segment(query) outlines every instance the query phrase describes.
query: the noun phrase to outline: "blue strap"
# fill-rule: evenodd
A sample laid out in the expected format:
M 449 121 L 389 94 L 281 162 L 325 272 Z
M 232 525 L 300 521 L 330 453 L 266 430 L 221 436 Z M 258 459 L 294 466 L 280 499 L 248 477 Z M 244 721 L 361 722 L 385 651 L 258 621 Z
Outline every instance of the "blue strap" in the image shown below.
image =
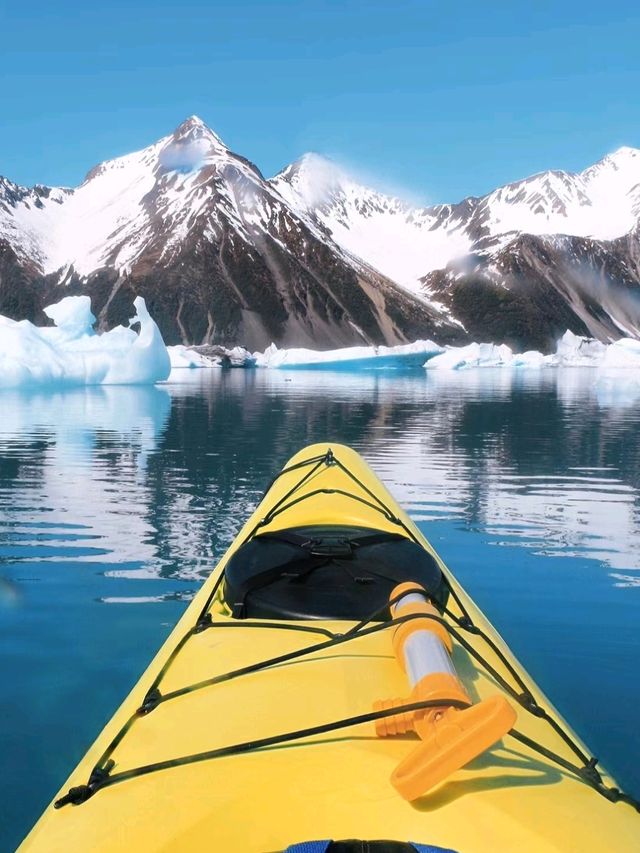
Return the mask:
M 325 853 L 332 841 L 328 840 L 320 841 L 308 841 L 295 844 L 290 846 L 286 849 L 285 853 Z M 410 842 L 417 853 L 457 853 L 450 849 Z

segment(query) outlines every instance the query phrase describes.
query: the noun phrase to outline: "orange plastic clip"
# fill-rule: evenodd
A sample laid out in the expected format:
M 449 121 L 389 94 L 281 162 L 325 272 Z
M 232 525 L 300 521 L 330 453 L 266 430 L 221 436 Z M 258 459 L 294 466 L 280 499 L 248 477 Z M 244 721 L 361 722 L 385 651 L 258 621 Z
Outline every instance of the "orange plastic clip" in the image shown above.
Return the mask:
M 424 794 L 501 739 L 515 724 L 516 712 L 503 696 L 495 695 L 474 705 L 459 680 L 449 656 L 451 645 L 449 635 L 441 624 L 430 618 L 411 620 L 400 625 L 394 632 L 393 645 L 397 657 L 414 685 L 409 699 L 382 700 L 375 703 L 374 710 L 390 709 L 405 704 L 422 701 L 436 702 L 442 700 L 442 706 L 390 716 L 376 721 L 376 733 L 381 737 L 415 731 L 423 741 L 397 766 L 391 777 L 392 784 L 405 799 L 412 800 Z M 390 599 L 407 592 L 393 608 L 393 616 L 424 613 L 426 617 L 439 614 L 427 600 L 427 593 L 417 595 L 416 584 L 403 584 L 395 588 Z M 455 708 L 446 700 L 467 704 L 466 708 Z

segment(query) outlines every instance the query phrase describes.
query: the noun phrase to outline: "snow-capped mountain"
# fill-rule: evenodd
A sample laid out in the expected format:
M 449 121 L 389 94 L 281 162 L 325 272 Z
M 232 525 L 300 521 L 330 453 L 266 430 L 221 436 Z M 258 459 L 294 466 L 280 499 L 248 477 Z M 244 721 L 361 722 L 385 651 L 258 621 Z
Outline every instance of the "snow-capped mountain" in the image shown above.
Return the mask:
M 609 241 L 632 230 L 640 217 L 640 149 L 622 148 L 581 173 L 550 171 L 501 187 L 484 197 L 471 197 L 458 204 L 419 208 L 357 184 L 338 166 L 317 154 L 306 155 L 274 178 L 272 182 L 295 210 L 321 224 L 338 244 L 348 251 L 364 259 L 407 288 L 420 292 L 420 280 L 427 274 L 486 245 L 496 248 L 506 245 L 519 234 L 549 235 L 561 234 Z
M 452 259 L 467 254 L 473 245 L 466 231 L 462 212 L 451 207 L 415 208 L 405 202 L 360 185 L 332 163 L 316 154 L 307 154 L 274 178 L 272 184 L 293 209 L 319 227 L 344 250 L 354 257 L 361 258 L 388 277 L 413 293 L 422 294 L 421 278 L 429 271 L 443 267 Z
M 44 274 L 73 268 L 79 275 L 87 275 L 104 266 L 114 267 L 126 273 L 157 238 L 159 230 L 165 233 L 164 256 L 169 257 L 172 251 L 206 213 L 206 200 L 217 190 L 221 195 L 223 208 L 232 212 L 233 202 L 227 187 L 212 185 L 210 179 L 231 164 L 245 174 L 256 171 L 249 163 L 233 156 L 216 135 L 194 116 L 183 123 L 175 132 L 143 150 L 101 164 L 92 169 L 77 189 L 52 189 L 37 187 L 27 190 L 5 182 L 1 185 L 0 226 L 19 256 L 35 261 Z
M 615 239 L 633 229 L 640 214 L 640 151 L 630 148 L 622 148 L 580 173 L 572 173 L 561 171 L 548 171 L 498 189 L 479 201 L 477 217 L 491 236 L 507 235 L 513 232 L 538 235 L 559 234 L 603 240 Z
M 232 151 L 195 115 L 181 124 L 175 132 L 143 150 L 96 166 L 77 189 L 21 188 L 5 180 L 0 189 L 0 271 L 0 312 L 18 314 L 29 304 L 26 315 L 33 314 L 39 288 L 50 300 L 56 288 L 89 293 L 99 309 L 100 324 L 108 326 L 125 320 L 134 292 L 143 295 L 169 343 L 240 342 L 257 349 L 271 344 L 343 345 L 353 343 L 395 343 L 426 335 L 455 336 L 461 329 L 423 301 L 418 301 L 361 260 L 353 259 L 292 210 L 252 163 Z M 28 283 L 11 284 L 29 271 Z
M 548 171 L 455 204 L 418 207 L 361 185 L 342 169 L 319 155 L 307 154 L 268 181 L 253 163 L 232 151 L 194 115 L 149 148 L 95 166 L 78 188 L 20 187 L 0 177 L 0 313 L 37 320 L 42 305 L 62 295 L 58 291 L 89 293 L 98 307 L 101 326 L 109 327 L 126 319 L 134 292 L 143 295 L 169 343 L 242 343 L 260 350 L 269 344 L 325 347 L 359 343 L 396 343 L 419 337 L 459 343 L 469 336 L 546 349 L 565 328 L 610 340 L 623 335 L 640 335 L 640 310 L 636 296 L 640 283 L 640 151 L 624 147 L 580 173 Z
M 421 278 L 430 271 L 444 267 L 450 260 L 465 255 L 471 250 L 473 242 L 466 229 L 465 205 L 459 212 L 455 207 L 442 205 L 434 208 L 416 208 L 401 200 L 362 186 L 336 165 L 317 154 L 307 154 L 272 179 L 272 184 L 293 209 L 319 227 L 349 254 L 362 259 L 411 292 L 422 294 Z
M 640 150 L 624 147 L 580 173 L 549 171 L 503 186 L 483 197 L 469 197 L 460 203 L 419 208 L 360 185 L 333 163 L 317 155 L 307 155 L 281 172 L 272 182 L 294 210 L 321 229 L 345 251 L 364 260 L 402 286 L 459 320 L 471 336 L 508 338 L 547 348 L 562 325 L 611 340 L 621 334 L 640 334 L 640 308 L 634 292 L 640 281 L 640 269 L 637 231 L 640 218 Z M 539 247 L 534 260 L 531 247 Z

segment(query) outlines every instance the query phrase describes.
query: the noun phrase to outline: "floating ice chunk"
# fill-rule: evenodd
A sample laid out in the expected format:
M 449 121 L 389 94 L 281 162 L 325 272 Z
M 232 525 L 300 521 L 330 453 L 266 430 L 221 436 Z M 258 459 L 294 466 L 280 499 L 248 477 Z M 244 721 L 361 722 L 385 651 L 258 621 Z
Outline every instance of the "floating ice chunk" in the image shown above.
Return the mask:
M 191 368 L 234 367 L 255 367 L 255 358 L 244 347 L 238 346 L 227 348 L 220 345 L 206 345 L 189 347 L 181 345 L 167 347 L 170 356 L 172 369 Z
M 559 366 L 595 366 L 601 361 L 607 349 L 606 345 L 596 340 L 576 335 L 568 329 L 557 343 L 556 358 Z
M 608 345 L 594 339 L 578 336 L 567 330 L 557 344 L 556 355 L 547 357 L 552 363 L 561 366 L 578 366 L 612 368 L 627 368 L 640 367 L 640 341 L 628 338 L 623 338 Z
M 54 346 L 38 333 L 37 328 L 27 321 L 17 322 L 2 316 L 0 320 L 0 387 L 16 387 L 26 384 L 32 384 L 34 377 L 42 376 L 46 377 L 44 381 L 53 382 L 61 379 L 64 374 L 64 366 Z
M 451 347 L 427 361 L 424 366 L 428 369 L 452 369 L 456 370 L 480 367 L 491 367 L 511 365 L 513 361 L 513 351 L 506 345 L 497 345 L 489 343 L 473 343 L 463 347 Z
M 623 338 L 607 346 L 599 365 L 604 368 L 640 368 L 640 341 L 633 339 Z
M 607 345 L 596 340 L 576 335 L 568 329 L 558 341 L 555 354 L 545 355 L 535 350 L 514 354 L 508 346 L 488 343 L 482 344 L 475 343 L 462 347 L 447 347 L 443 353 L 429 360 L 424 366 L 429 369 L 464 369 L 480 367 L 502 367 L 525 368 L 566 367 L 631 368 L 640 368 L 640 341 L 634 339 L 624 338 Z
M 91 310 L 90 296 L 68 296 L 58 302 L 44 308 L 44 312 L 55 324 L 55 328 L 46 327 L 41 330 L 48 337 L 59 341 L 70 340 L 84 336 L 94 336 L 93 324 L 97 321 Z
M 227 364 L 232 367 L 247 367 L 252 368 L 256 366 L 256 358 L 242 346 L 236 346 L 230 349 L 226 349 L 222 358 L 223 364 Z
M 511 365 L 520 368 L 530 368 L 537 369 L 554 364 L 554 356 L 544 356 L 540 351 L 531 350 L 518 354 L 513 354 Z
M 254 353 L 257 367 L 296 369 L 396 369 L 421 366 L 428 357 L 443 352 L 443 348 L 432 341 L 419 340 L 413 343 L 394 346 L 356 346 L 327 351 L 321 351 L 301 348 L 289 349 L 278 349 L 274 343 L 263 353 Z
M 170 358 L 159 330 L 147 311 L 144 299 L 138 297 L 133 301 L 137 312 L 130 322 L 141 324 L 138 335 L 132 329 L 120 326 L 102 334 L 96 334 L 93 328 L 94 318 L 88 296 L 66 297 L 44 311 L 56 323 L 56 327 L 37 327 L 28 321 L 16 321 L 0 316 L 0 388 L 52 385 L 135 384 L 150 384 L 166 379 L 170 370 Z
M 167 348 L 170 357 L 171 369 L 178 369 L 187 368 L 192 369 L 197 368 L 218 367 L 220 362 L 206 357 L 183 345 L 174 345 Z

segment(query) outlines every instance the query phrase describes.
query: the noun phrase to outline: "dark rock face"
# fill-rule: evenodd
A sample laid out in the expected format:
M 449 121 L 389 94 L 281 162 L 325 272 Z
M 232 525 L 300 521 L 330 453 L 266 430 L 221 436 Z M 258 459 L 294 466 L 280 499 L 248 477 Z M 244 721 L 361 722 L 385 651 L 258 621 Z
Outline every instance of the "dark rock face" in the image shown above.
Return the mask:
M 41 309 L 47 304 L 45 296 L 46 290 L 44 278 L 37 270 L 34 265 L 27 264 L 20 260 L 7 241 L 0 238 L 0 314 L 15 320 L 29 319 L 40 325 L 46 325 L 51 323 Z
M 101 328 L 110 328 L 132 315 L 131 305 L 135 295 L 143 296 L 167 343 L 241 345 L 253 351 L 266 348 L 272 341 L 281 346 L 303 345 L 321 347 L 345 346 L 360 343 L 397 343 L 421 337 L 455 338 L 458 330 L 444 323 L 423 303 L 410 297 L 372 271 L 357 272 L 299 224 L 297 233 L 289 232 L 287 247 L 267 234 L 255 235 L 253 245 L 248 245 L 230 228 L 218 242 L 195 237 L 163 268 L 153 265 L 153 254 L 140 258 L 129 274 L 121 275 L 108 268 L 96 272 L 84 281 L 74 276 L 65 286 L 64 293 L 88 293 Z
M 539 237 L 523 234 L 498 253 L 476 256 L 473 264 L 461 269 L 454 266 L 428 274 L 423 280 L 430 293 L 443 301 L 463 324 L 471 339 L 508 344 L 517 350 L 534 349 L 551 352 L 557 340 L 566 329 L 605 341 L 615 340 L 624 335 L 632 335 L 640 325 L 640 238 L 637 230 L 614 241 L 598 241 L 576 237 Z

